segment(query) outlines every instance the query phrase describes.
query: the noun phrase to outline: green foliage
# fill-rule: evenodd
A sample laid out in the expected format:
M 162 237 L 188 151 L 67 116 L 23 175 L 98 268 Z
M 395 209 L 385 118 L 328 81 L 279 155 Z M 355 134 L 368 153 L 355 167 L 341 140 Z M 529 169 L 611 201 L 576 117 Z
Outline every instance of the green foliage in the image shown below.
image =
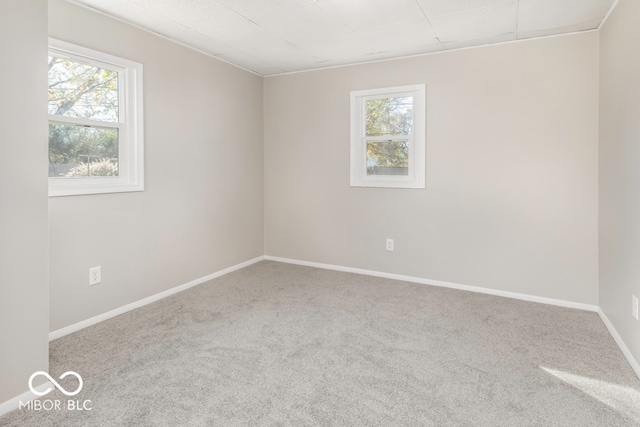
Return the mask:
M 366 136 L 397 135 L 409 135 L 412 131 L 412 97 L 398 97 L 396 98 L 383 98 L 367 100 L 365 113 L 366 119 L 365 128 Z
M 367 145 L 367 157 L 368 163 L 380 167 L 408 167 L 408 157 L 409 153 L 407 140 L 395 140 L 391 141 L 369 141 Z
M 398 136 L 412 134 L 412 97 L 398 97 L 394 98 L 383 98 L 367 100 L 365 104 L 365 136 L 393 136 L 394 140 L 367 141 L 367 164 L 369 168 L 381 167 L 404 168 L 408 167 L 408 139 L 397 139 Z
M 49 162 L 55 164 L 74 164 L 84 162 L 91 158 L 118 159 L 118 130 L 116 129 L 78 126 L 54 123 L 49 123 Z

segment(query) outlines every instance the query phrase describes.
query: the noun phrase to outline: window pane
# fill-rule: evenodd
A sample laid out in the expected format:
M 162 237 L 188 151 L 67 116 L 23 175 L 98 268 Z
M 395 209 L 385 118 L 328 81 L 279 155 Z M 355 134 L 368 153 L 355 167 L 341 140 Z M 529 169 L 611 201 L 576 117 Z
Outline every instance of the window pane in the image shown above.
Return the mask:
M 56 177 L 118 176 L 118 129 L 80 126 L 55 123 L 49 123 L 49 177 Z
M 392 141 L 367 141 L 367 155 L 366 159 L 367 171 L 367 175 L 408 175 L 408 163 L 409 151 L 408 140 L 396 140 Z
M 118 72 L 99 68 L 92 65 L 77 62 L 67 59 L 49 56 L 48 89 L 49 100 L 48 109 L 49 114 L 77 117 L 112 122 L 118 122 Z
M 366 111 L 365 135 L 370 136 L 393 135 L 408 135 L 412 133 L 412 119 L 413 97 L 398 97 L 374 99 L 367 100 L 365 105 Z

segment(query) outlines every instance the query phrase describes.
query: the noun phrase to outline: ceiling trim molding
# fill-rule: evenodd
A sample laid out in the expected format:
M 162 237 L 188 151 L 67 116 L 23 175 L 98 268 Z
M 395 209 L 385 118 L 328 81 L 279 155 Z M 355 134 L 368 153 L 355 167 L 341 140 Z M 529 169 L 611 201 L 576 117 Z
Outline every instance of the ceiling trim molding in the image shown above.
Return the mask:
M 603 19 L 597 28 L 597 30 L 600 30 L 606 22 L 611 14 L 612 14 L 614 10 L 617 6 L 619 4 L 620 0 L 615 0 L 615 1 Z
M 303 73 L 339 68 L 358 66 L 382 62 L 386 62 L 404 59 L 408 59 L 434 55 L 450 53 L 465 50 L 480 48 L 484 48 L 509 44 L 534 41 L 551 38 L 556 38 L 568 36 L 572 36 L 594 32 L 598 32 L 599 28 L 577 31 L 567 33 L 547 35 L 492 43 L 488 43 L 470 46 L 442 50 L 406 56 L 402 56 L 390 58 L 346 64 L 296 71 L 286 72 L 277 74 L 263 75 L 262 77 L 266 78 Z
M 219 57 L 182 42 L 175 39 L 134 23 L 125 19 L 108 13 L 92 6 L 84 3 L 80 0 L 63 0 L 66 2 L 93 12 L 98 14 L 128 25 L 166 40 L 204 55 L 222 62 L 239 69 L 260 77 L 265 77 L 264 75 L 248 69 Z

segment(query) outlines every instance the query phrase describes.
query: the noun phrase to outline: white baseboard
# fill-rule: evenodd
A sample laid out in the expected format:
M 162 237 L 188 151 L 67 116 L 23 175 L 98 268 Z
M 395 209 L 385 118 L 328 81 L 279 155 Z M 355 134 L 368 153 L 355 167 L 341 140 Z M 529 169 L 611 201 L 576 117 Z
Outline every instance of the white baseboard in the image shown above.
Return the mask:
M 25 403 L 33 400 L 39 397 L 32 392 L 28 391 L 14 398 L 0 404 L 0 417 L 10 412 L 19 408 L 19 403 L 21 402 Z M 49 380 L 43 384 L 34 388 L 39 392 L 43 392 L 49 388 L 54 388 L 54 386 Z
M 183 291 L 195 286 L 222 276 L 261 261 L 265 259 L 264 255 L 250 260 L 240 263 L 219 271 L 167 290 L 151 296 L 101 314 L 63 328 L 53 331 L 49 333 L 49 341 L 53 340 L 119 315 Z
M 370 270 L 319 263 L 271 256 L 265 256 L 264 259 L 273 261 L 319 268 L 352 273 L 392 279 L 448 288 L 492 295 L 527 301 L 594 312 L 598 311 L 599 307 L 595 305 L 555 299 L 492 289 L 441 281 Z
M 626 358 L 632 368 L 640 380 L 640 364 L 636 361 L 631 352 L 615 328 L 601 308 L 598 308 L 597 312 L 611 335 Z

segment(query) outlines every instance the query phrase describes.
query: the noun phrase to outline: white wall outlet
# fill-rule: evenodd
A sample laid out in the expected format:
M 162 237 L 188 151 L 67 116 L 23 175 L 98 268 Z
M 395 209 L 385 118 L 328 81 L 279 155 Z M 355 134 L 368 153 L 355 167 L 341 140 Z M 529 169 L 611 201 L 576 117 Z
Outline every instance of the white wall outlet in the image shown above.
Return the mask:
M 89 284 L 90 286 L 95 285 L 101 283 L 101 268 L 100 266 L 96 266 L 89 269 Z
M 634 295 L 632 295 L 632 316 L 637 320 L 639 320 L 639 312 L 638 297 L 637 297 Z
M 394 240 L 389 238 L 387 238 L 386 241 L 386 250 L 389 251 L 393 251 L 394 249 Z

